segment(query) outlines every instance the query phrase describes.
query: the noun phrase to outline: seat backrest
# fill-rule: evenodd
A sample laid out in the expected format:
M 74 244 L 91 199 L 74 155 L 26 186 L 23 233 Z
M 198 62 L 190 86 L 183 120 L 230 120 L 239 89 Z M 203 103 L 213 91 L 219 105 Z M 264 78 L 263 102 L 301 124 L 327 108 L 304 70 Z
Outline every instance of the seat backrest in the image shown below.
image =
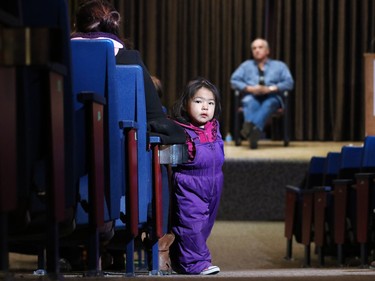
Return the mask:
M 329 186 L 332 184 L 332 180 L 336 179 L 338 176 L 340 168 L 341 158 L 341 153 L 339 152 L 328 152 L 326 158 L 324 172 L 323 186 Z
M 98 95 L 105 97 L 106 101 L 104 116 L 97 118 L 104 118 L 105 152 L 104 168 L 105 166 L 105 187 L 106 203 L 109 216 L 105 219 L 114 219 L 119 217 L 120 211 L 120 199 L 124 185 L 124 174 L 122 169 L 123 161 L 122 148 L 123 144 L 123 135 L 118 124 L 119 121 L 116 97 L 115 82 L 115 60 L 113 43 L 109 40 L 71 40 L 72 58 L 73 88 L 73 94 L 77 96 L 81 93 L 88 92 L 92 92 Z M 88 168 L 88 163 L 86 163 L 86 154 L 87 152 L 85 132 L 84 105 L 76 97 L 75 102 L 77 144 L 78 148 L 75 150 L 79 152 L 77 159 L 79 170 L 80 183 L 86 185 L 87 181 L 81 178 L 87 176 Z M 88 192 L 87 186 L 80 186 L 80 192 L 84 192 L 86 197 Z M 87 218 L 87 213 L 81 222 L 83 223 Z
M 375 136 L 366 136 L 364 140 L 364 144 L 362 156 L 361 172 L 371 172 L 375 170 Z
M 150 208 L 152 203 L 152 152 L 149 148 L 149 137 L 147 131 L 146 104 L 143 75 L 143 71 L 141 67 L 137 65 L 116 65 L 116 88 L 118 92 L 117 101 L 120 107 L 121 114 L 120 119 L 123 120 L 135 120 L 137 124 L 138 168 L 138 193 L 139 222 L 143 223 L 147 222 L 147 212 Z
M 314 186 L 318 186 L 322 185 L 324 174 L 324 172 L 326 157 L 314 156 L 310 159 L 309 167 L 307 173 L 305 177 L 304 183 L 302 187 L 304 189 L 310 189 L 314 187 Z
M 349 179 L 353 178 L 355 173 L 359 172 L 361 167 L 361 159 L 363 151 L 363 146 L 346 145 L 342 147 L 341 152 L 341 159 L 339 175 L 338 177 L 342 179 Z

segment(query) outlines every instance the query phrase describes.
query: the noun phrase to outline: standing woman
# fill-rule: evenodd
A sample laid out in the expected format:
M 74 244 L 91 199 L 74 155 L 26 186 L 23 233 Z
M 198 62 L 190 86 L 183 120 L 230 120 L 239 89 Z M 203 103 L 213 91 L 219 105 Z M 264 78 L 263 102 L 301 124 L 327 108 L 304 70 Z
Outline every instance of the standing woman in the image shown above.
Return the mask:
M 218 118 L 221 110 L 219 94 L 217 88 L 210 82 L 202 77 L 188 83 L 184 91 L 174 106 L 173 111 L 173 116 L 177 123 L 185 130 L 189 156 L 189 162 L 176 166 L 173 170 L 172 215 L 172 229 L 176 237 L 171 249 L 172 268 L 179 274 L 199 274 L 206 275 L 220 273 L 220 267 L 212 265 L 210 252 L 207 246 L 207 240 L 212 230 L 217 213 L 223 185 L 223 176 L 222 167 L 224 159 L 223 141 L 220 132 Z

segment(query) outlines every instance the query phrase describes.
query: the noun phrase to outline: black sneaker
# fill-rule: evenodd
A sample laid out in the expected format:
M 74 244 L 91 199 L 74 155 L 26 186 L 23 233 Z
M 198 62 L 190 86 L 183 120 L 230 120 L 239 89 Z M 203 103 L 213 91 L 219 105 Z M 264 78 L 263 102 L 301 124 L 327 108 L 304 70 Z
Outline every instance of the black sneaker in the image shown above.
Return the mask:
M 251 149 L 256 149 L 258 146 L 258 142 L 262 134 L 262 131 L 255 126 L 254 126 L 252 130 L 252 132 L 249 138 L 250 146 Z
M 242 128 L 240 132 L 242 138 L 246 140 L 247 139 L 248 139 L 252 132 L 254 125 L 253 123 L 249 122 L 244 122 Z

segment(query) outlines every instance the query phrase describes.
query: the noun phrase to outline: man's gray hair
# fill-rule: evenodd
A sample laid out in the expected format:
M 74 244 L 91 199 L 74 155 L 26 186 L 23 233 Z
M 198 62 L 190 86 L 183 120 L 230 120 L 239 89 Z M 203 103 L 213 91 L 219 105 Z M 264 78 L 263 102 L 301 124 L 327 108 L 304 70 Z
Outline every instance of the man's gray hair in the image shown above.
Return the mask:
M 266 40 L 262 38 L 256 38 L 256 39 L 252 41 L 251 45 L 251 49 L 252 48 L 255 41 L 260 40 L 263 42 L 264 42 L 265 45 L 267 49 L 269 49 L 269 45 L 267 41 L 268 40 Z

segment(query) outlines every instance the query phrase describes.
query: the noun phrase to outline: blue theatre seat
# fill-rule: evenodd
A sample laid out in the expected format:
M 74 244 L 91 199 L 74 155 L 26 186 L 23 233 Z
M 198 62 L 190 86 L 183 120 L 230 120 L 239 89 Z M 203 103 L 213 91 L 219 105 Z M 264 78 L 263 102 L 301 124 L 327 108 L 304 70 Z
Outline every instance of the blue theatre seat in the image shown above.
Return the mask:
M 374 233 L 373 222 L 375 218 L 374 216 L 375 204 L 375 186 L 374 182 L 375 176 L 375 136 L 366 136 L 364 140 L 363 151 L 360 172 L 355 174 L 355 183 L 353 187 L 356 195 L 356 221 L 355 226 L 356 236 L 356 240 L 360 245 L 360 257 L 362 266 L 366 266 L 368 263 L 368 257 L 369 249 L 373 248 L 374 243 L 373 239 Z
M 343 187 L 343 182 L 345 185 L 349 184 L 348 176 L 354 176 L 354 173 L 359 171 L 362 152 L 362 147 L 349 145 L 341 147 L 340 158 L 338 162 L 338 166 L 333 166 L 334 172 L 337 176 L 331 178 L 330 182 L 326 182 L 326 186 L 318 186 L 314 188 L 314 241 L 317 248 L 318 260 L 320 266 L 324 266 L 324 256 L 328 255 L 336 257 L 340 260 L 340 251 L 335 250 L 339 244 L 343 244 L 340 237 L 346 236 L 344 225 L 347 218 L 346 215 L 346 203 L 347 189 Z
M 142 68 L 137 65 L 116 65 L 116 79 L 117 101 L 119 105 L 120 124 L 123 129 L 125 136 L 131 134 L 134 126 L 129 120 L 135 120 L 137 137 L 136 148 L 130 146 L 129 142 L 125 153 L 128 157 L 137 150 L 137 160 L 138 166 L 137 173 L 132 173 L 127 169 L 128 173 L 127 178 L 127 187 L 124 196 L 131 199 L 121 201 L 129 204 L 122 207 L 121 211 L 129 221 L 125 221 L 121 219 L 116 220 L 116 235 L 118 239 L 113 240 L 126 242 L 126 271 L 130 276 L 134 271 L 134 241 L 128 239 L 120 238 L 124 230 L 131 233 L 130 237 L 135 238 L 142 230 L 153 241 L 150 260 L 152 263 L 151 274 L 159 274 L 158 239 L 165 235 L 163 227 L 168 222 L 163 222 L 164 208 L 169 205 L 168 202 L 163 202 L 163 192 L 168 191 L 169 180 L 166 174 L 166 165 L 172 165 L 186 162 L 188 157 L 186 144 L 175 144 L 163 145 L 159 136 L 152 135 L 147 129 L 146 106 L 143 75 Z M 138 192 L 129 192 L 134 188 L 132 183 L 135 179 L 137 176 Z M 134 137 L 130 136 L 130 140 Z
M 309 267 L 311 264 L 311 243 L 315 238 L 315 224 L 314 217 L 317 217 L 314 213 L 315 208 L 315 202 L 320 202 L 317 198 L 317 187 L 323 187 L 327 186 L 331 184 L 332 180 L 336 178 L 338 174 L 338 170 L 340 159 L 340 152 L 328 152 L 325 158 L 324 164 L 322 165 L 323 167 L 322 181 L 313 185 L 310 189 L 302 193 L 302 229 L 301 242 L 304 246 L 305 250 L 304 259 L 304 267 Z
M 162 192 L 168 189 L 168 179 L 163 165 L 172 164 L 178 164 L 187 161 L 187 152 L 185 144 L 178 144 L 162 145 L 160 137 L 154 136 L 147 131 L 146 105 L 142 67 L 135 65 L 116 65 L 116 79 L 117 101 L 119 105 L 120 124 L 123 129 L 125 136 L 131 134 L 134 126 L 129 120 L 134 120 L 136 123 L 136 129 L 137 137 L 136 148 L 130 146 L 128 142 L 126 147 L 125 154 L 129 156 L 137 150 L 137 159 L 138 167 L 137 172 L 131 173 L 129 168 L 128 170 L 126 185 L 128 187 L 122 195 L 131 199 L 121 201 L 126 203 L 122 208 L 121 211 L 129 221 L 125 221 L 122 219 L 116 220 L 116 226 L 115 230 L 117 238 L 113 241 L 126 243 L 126 272 L 130 274 L 134 273 L 134 241 L 127 239 L 121 238 L 124 230 L 131 233 L 131 238 L 135 238 L 141 231 L 146 232 L 148 237 L 153 241 L 151 255 L 152 268 L 151 269 L 151 274 L 158 274 L 159 270 L 158 249 L 158 245 L 157 240 L 162 237 L 164 233 L 163 226 L 163 210 L 167 204 L 163 200 Z M 131 192 L 133 184 L 134 179 L 138 184 L 138 192 Z M 116 242 L 109 246 L 116 247 Z M 130 136 L 130 140 L 134 137 Z
M 287 247 L 286 258 L 291 260 L 292 256 L 292 242 L 294 236 L 296 238 L 297 242 L 301 242 L 302 231 L 302 227 L 301 223 L 302 219 L 302 194 L 306 192 L 310 192 L 313 187 L 322 183 L 324 174 L 324 165 L 326 158 L 314 156 L 310 160 L 309 166 L 304 178 L 303 182 L 298 186 L 292 186 L 288 185 L 286 188 L 285 209 L 285 236 L 287 239 Z
M 160 141 L 160 138 L 151 138 L 147 131 L 146 106 L 142 67 L 135 65 L 116 65 L 116 88 L 118 91 L 118 102 L 121 106 L 121 125 L 127 135 L 132 127 L 127 124 L 126 120 L 132 120 L 136 121 L 137 127 L 137 159 L 138 167 L 137 172 L 132 175 L 128 174 L 128 180 L 134 180 L 133 177 L 137 176 L 138 188 L 138 192 L 133 194 L 133 199 L 125 202 L 129 202 L 122 211 L 128 219 L 128 222 L 121 220 L 116 220 L 116 229 L 117 235 L 122 235 L 123 231 L 130 223 L 130 227 L 132 240 L 122 239 L 126 244 L 126 272 L 130 274 L 134 273 L 134 239 L 139 233 L 138 229 L 147 232 L 152 236 L 155 231 L 155 219 L 160 216 L 161 209 L 155 213 L 155 199 L 160 197 L 160 191 L 155 189 L 154 172 L 159 178 L 160 172 L 153 165 L 153 147 L 157 147 Z M 157 257 L 157 247 L 152 252 L 153 256 Z M 157 272 L 158 266 L 157 261 L 153 265 Z M 125 152 L 129 155 L 132 152 L 128 150 Z M 123 196 L 128 195 L 125 190 Z M 131 186 L 131 182 L 128 182 L 128 186 Z M 137 199 L 134 195 L 138 195 Z
M 77 230 L 74 236 L 65 241 L 68 245 L 78 237 L 77 232 L 90 237 L 88 246 L 89 254 L 89 272 L 96 274 L 99 270 L 99 235 L 100 229 L 105 223 L 109 224 L 120 217 L 120 199 L 124 185 L 124 175 L 123 134 L 119 126 L 119 122 L 116 97 L 115 82 L 115 63 L 113 43 L 108 40 L 98 41 L 90 40 L 76 41 L 72 40 L 71 44 L 72 56 L 72 69 L 73 93 L 76 97 L 75 101 L 76 149 L 76 176 L 78 180 L 77 184 L 79 192 L 79 202 L 76 215 Z M 81 238 L 77 240 L 85 240 Z

